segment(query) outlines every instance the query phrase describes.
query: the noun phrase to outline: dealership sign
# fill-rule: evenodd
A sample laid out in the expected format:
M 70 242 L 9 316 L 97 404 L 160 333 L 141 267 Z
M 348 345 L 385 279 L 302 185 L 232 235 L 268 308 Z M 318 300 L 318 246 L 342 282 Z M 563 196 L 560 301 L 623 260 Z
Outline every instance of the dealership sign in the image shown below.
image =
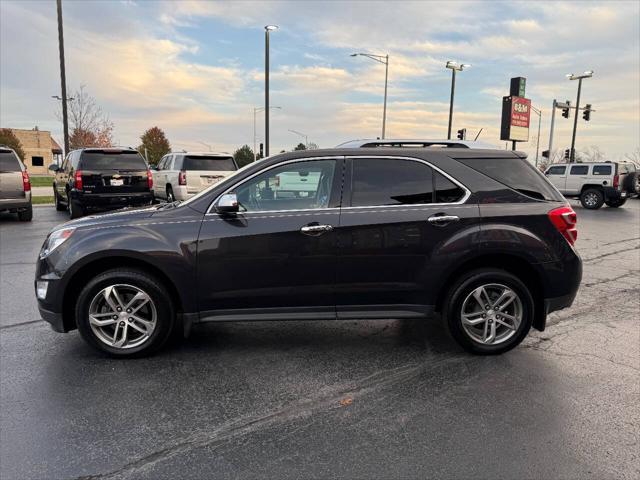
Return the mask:
M 529 132 L 531 105 L 531 100 L 526 98 L 514 96 L 503 97 L 501 136 L 501 140 L 514 141 L 528 141 L 529 137 Z

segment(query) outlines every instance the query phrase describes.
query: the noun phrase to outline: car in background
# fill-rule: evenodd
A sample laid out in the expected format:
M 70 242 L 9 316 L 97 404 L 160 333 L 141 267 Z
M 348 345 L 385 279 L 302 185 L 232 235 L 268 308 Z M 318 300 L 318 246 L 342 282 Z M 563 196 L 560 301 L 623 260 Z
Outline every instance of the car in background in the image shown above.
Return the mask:
M 579 199 L 583 207 L 587 209 L 599 209 L 605 204 L 610 207 L 615 208 L 624 205 L 627 199 L 638 194 L 640 189 L 638 182 L 638 173 L 635 165 L 630 162 L 588 162 L 583 163 L 568 163 L 554 164 L 548 167 L 545 174 L 552 184 L 566 197 Z
M 153 178 L 145 160 L 136 150 L 128 147 L 111 147 L 107 148 L 85 148 L 72 151 L 68 154 L 61 166 L 52 165 L 48 168 L 55 173 L 53 185 L 55 208 L 60 211 L 68 210 L 70 218 L 78 218 L 90 211 L 103 211 L 135 206 L 151 205 L 153 198 Z
M 14 150 L 4 145 L 0 145 L 0 212 L 6 212 L 17 213 L 18 217 L 20 221 L 31 221 L 33 216 L 31 184 L 26 167 L 19 158 Z
M 186 152 L 184 153 L 171 153 L 163 156 L 156 168 L 152 170 L 155 188 L 154 193 L 155 198 L 163 199 L 170 203 L 177 200 L 183 201 L 209 187 L 219 182 L 237 171 L 238 167 L 232 155 L 225 153 L 212 153 Z

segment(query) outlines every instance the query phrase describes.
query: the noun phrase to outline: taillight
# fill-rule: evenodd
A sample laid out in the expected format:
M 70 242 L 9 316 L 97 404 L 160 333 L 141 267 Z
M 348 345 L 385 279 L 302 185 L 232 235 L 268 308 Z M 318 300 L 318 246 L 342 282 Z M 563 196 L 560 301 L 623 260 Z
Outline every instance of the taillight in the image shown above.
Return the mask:
M 548 217 L 552 223 L 571 245 L 573 245 L 577 239 L 578 234 L 576 226 L 577 224 L 577 216 L 571 207 L 567 205 L 568 206 L 559 207 L 548 212 Z
M 148 187 L 150 190 L 153 189 L 153 178 L 151 170 L 147 170 L 147 177 Z
M 24 192 L 28 192 L 31 191 L 31 187 L 30 180 L 28 173 L 26 171 L 22 171 L 23 188 Z
M 75 183 L 75 189 L 77 190 L 81 190 L 83 189 L 82 172 L 83 171 L 77 170 L 75 173 L 74 179 Z
M 613 179 L 613 187 L 614 189 L 618 189 L 619 185 L 619 176 L 620 175 L 616 174 Z
M 186 171 L 182 170 L 179 173 L 178 180 L 178 184 L 181 185 L 185 185 L 187 184 Z

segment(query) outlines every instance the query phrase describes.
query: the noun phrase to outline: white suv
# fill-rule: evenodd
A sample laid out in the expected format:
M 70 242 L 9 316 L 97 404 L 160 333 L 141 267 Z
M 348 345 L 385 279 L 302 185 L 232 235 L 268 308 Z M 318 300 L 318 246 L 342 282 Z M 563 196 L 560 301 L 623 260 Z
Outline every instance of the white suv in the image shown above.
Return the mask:
M 579 198 L 584 208 L 591 209 L 600 209 L 604 203 L 610 207 L 621 207 L 628 198 L 639 193 L 638 176 L 635 165 L 628 162 L 602 162 L 600 163 L 575 163 L 553 164 L 544 172 L 547 177 L 565 197 Z
M 152 170 L 154 190 L 154 197 L 171 202 L 178 200 L 185 200 L 234 173 L 238 168 L 233 156 L 225 153 L 206 153 L 188 152 L 186 153 L 171 153 L 163 156 L 156 168 Z

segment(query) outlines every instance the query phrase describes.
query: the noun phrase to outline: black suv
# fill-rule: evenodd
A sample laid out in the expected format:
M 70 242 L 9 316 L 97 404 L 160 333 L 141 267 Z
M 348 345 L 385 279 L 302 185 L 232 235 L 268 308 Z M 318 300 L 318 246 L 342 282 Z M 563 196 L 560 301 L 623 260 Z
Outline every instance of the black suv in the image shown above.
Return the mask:
M 135 150 L 128 148 L 86 148 L 71 151 L 61 166 L 52 165 L 48 168 L 55 172 L 53 187 L 56 210 L 62 211 L 68 209 L 70 218 L 74 219 L 82 216 L 89 211 L 109 210 L 130 206 L 150 205 L 153 200 L 153 181 L 151 173 L 143 157 Z
M 582 263 L 573 245 L 577 237 L 576 215 L 556 189 L 522 155 L 506 151 L 459 148 L 349 148 L 286 153 L 253 163 L 187 201 L 75 220 L 53 230 L 45 241 L 38 259 L 35 284 L 40 312 L 58 333 L 77 328 L 90 345 L 116 356 L 143 355 L 161 347 L 172 334 L 189 331 L 193 323 L 209 321 L 258 320 L 423 318 L 439 311 L 453 337 L 469 352 L 495 355 L 519 345 L 531 327 L 544 330 L 548 312 L 571 306 L 581 281 Z

